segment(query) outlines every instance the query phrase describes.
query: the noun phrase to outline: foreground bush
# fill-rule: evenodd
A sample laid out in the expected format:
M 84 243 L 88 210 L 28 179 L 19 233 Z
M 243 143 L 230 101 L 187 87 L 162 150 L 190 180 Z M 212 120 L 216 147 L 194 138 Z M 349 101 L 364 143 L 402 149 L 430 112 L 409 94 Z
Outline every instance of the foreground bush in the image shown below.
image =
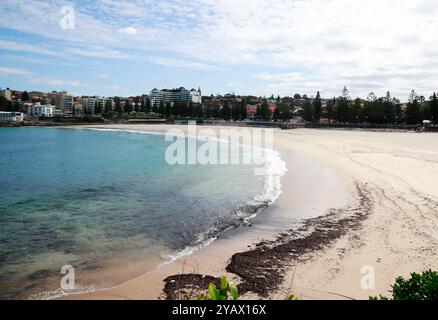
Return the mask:
M 230 298 L 233 300 L 237 300 L 239 296 L 237 287 L 233 283 L 229 282 L 226 276 L 221 277 L 221 286 L 218 290 L 213 282 L 211 282 L 208 287 L 208 295 L 201 295 L 196 298 L 199 300 L 229 300 Z M 294 294 L 287 296 L 286 300 L 299 300 Z
M 226 276 L 223 276 L 221 280 L 221 286 L 218 290 L 216 287 L 213 283 L 210 283 L 208 289 L 208 295 L 206 296 L 202 295 L 198 297 L 198 300 L 228 300 L 230 295 L 233 300 L 237 300 L 238 296 L 238 291 L 236 286 L 229 282 Z
M 411 278 L 406 280 L 404 278 L 400 277 L 397 278 L 394 285 L 392 285 L 392 299 L 383 296 L 377 297 L 370 297 L 370 300 L 438 300 L 438 273 L 434 271 L 429 270 L 419 274 L 415 273 L 411 273 Z

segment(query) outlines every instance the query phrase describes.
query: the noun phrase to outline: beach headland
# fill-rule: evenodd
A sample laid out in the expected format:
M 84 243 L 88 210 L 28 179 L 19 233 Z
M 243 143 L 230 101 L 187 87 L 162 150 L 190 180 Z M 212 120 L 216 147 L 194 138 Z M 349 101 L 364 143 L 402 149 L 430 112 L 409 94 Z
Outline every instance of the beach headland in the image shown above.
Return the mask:
M 230 230 L 208 246 L 128 281 L 116 287 L 85 294 L 64 296 L 68 299 L 148 299 L 193 297 L 210 283 L 226 273 L 237 284 L 244 298 L 255 298 L 259 296 L 272 299 L 283 299 L 292 292 L 301 299 L 367 299 L 369 295 L 387 294 L 395 278 L 438 266 L 438 220 L 437 216 L 438 200 L 436 193 L 438 186 L 438 146 L 434 141 L 436 134 L 430 134 L 351 131 L 299 129 L 290 131 L 274 130 L 274 145 L 286 162 L 288 171 L 282 179 L 282 193 L 277 201 L 252 220 L 252 226 Z M 111 125 L 107 126 L 88 126 L 94 128 L 156 132 L 164 132 L 173 126 L 163 125 Z M 374 270 L 375 281 L 373 287 L 363 288 L 362 281 L 366 270 Z M 211 127 L 214 131 L 220 127 Z

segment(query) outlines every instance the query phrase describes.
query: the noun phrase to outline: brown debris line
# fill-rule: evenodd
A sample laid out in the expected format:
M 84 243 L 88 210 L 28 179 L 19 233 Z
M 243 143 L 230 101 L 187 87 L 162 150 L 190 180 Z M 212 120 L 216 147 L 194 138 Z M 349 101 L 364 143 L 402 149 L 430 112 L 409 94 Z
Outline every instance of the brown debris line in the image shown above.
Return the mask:
M 177 300 L 181 300 L 192 299 L 196 298 L 199 294 L 201 292 L 207 291 L 208 287 L 210 283 L 214 283 L 216 287 L 220 287 L 221 279 L 213 277 L 213 276 L 190 273 L 191 274 L 183 274 L 168 276 L 165 280 L 164 278 L 165 286 L 163 290 L 166 295 L 166 299 Z
M 299 230 L 289 230 L 285 233 L 280 234 L 276 240 L 270 241 L 263 241 L 257 244 L 254 249 L 244 252 L 234 254 L 225 271 L 238 275 L 241 279 L 238 289 L 240 294 L 252 292 L 264 297 L 268 296 L 270 292 L 277 290 L 284 280 L 285 267 L 294 261 L 305 259 L 304 255 L 320 250 L 331 244 L 351 230 L 359 228 L 361 223 L 373 209 L 373 204 L 365 188 L 356 184 L 357 193 L 359 202 L 357 206 L 339 210 L 332 210 L 327 215 L 305 220 Z M 177 275 L 166 278 L 164 291 L 168 299 L 177 299 L 179 293 L 195 289 L 206 291 L 209 283 L 214 282 L 217 286 L 220 282 L 220 278 L 195 274 Z

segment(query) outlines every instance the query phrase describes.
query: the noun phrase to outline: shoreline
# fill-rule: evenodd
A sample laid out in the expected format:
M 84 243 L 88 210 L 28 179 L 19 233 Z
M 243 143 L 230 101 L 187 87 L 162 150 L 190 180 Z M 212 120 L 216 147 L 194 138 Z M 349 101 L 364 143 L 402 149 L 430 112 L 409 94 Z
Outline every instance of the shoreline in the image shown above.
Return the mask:
M 420 135 L 409 133 L 375 133 L 330 131 L 324 134 L 322 130 L 301 129 L 288 132 L 275 131 L 275 146 L 288 151 L 308 156 L 340 177 L 351 195 L 355 195 L 354 188 L 358 188 L 359 204 L 362 192 L 362 203 L 371 204 L 367 213 L 348 220 L 342 220 L 339 211 L 334 220 L 332 213 L 318 212 L 320 217 L 307 220 L 307 228 L 314 227 L 317 232 L 310 233 L 323 244 L 311 241 L 301 253 L 303 259 L 297 256 L 289 262 L 281 256 L 282 265 L 275 266 L 281 279 L 267 292 L 255 292 L 273 299 L 284 299 L 286 292 L 293 293 L 301 299 L 337 299 L 341 298 L 364 299 L 371 295 L 386 294 L 395 277 L 435 267 L 438 263 L 436 252 L 437 238 L 433 236 L 434 229 L 430 227 L 420 232 L 418 226 L 424 226 L 426 214 L 436 227 L 436 216 L 430 215 L 434 205 L 428 204 L 422 215 L 415 215 L 408 202 L 400 204 L 401 211 L 398 217 L 406 214 L 401 222 L 394 219 L 394 199 L 398 199 L 406 190 L 406 182 L 410 183 L 408 189 L 420 188 L 416 194 L 418 200 L 438 205 L 438 200 L 432 195 L 436 184 L 431 180 L 421 186 L 409 180 L 397 187 L 394 183 L 401 179 L 389 168 L 381 170 L 382 163 L 378 161 L 370 162 L 360 156 L 374 158 L 377 153 L 388 157 L 390 153 L 400 153 L 395 156 L 391 154 L 392 160 L 406 161 L 407 154 L 412 155 L 412 149 L 426 147 L 424 143 L 416 143 Z M 287 243 L 285 247 L 290 249 L 297 245 L 292 233 L 267 233 L 255 235 L 253 231 L 233 229 L 207 247 L 184 259 L 180 259 L 154 272 L 133 279 L 118 287 L 81 295 L 67 296 L 62 299 L 157 299 L 164 288 L 163 278 L 168 278 L 168 283 L 177 283 L 173 277 L 179 274 L 196 274 L 220 277 L 226 270 L 236 272 L 235 266 L 227 269 L 230 257 L 233 263 L 253 250 L 269 250 Z M 376 287 L 372 290 L 365 290 L 360 287 L 362 265 L 371 265 L 376 268 Z M 428 145 L 426 150 L 420 149 L 433 164 L 438 159 L 438 148 Z M 344 213 L 360 213 L 359 207 L 344 206 Z M 238 284 L 242 283 L 242 278 L 228 272 L 230 279 Z M 413 235 L 401 237 L 403 228 L 411 229 Z M 138 126 L 150 130 L 151 126 L 127 125 L 131 129 Z M 164 130 L 170 126 L 155 126 L 155 130 Z M 247 294 L 243 298 L 255 298 L 254 292 Z M 409 223 L 408 218 L 414 217 L 418 223 Z M 416 171 L 423 177 L 431 173 Z M 208 265 L 200 265 L 199 261 L 209 261 Z M 193 284 L 196 276 L 184 284 Z M 249 276 L 243 272 L 236 271 L 240 276 Z M 240 239 L 236 242 L 236 233 L 240 233 Z M 391 162 L 396 168 L 401 163 Z M 308 232 L 305 222 L 303 233 Z M 394 238 L 388 241 L 388 233 Z M 257 216 L 269 217 L 262 213 Z M 400 171 L 400 175 L 410 172 Z M 437 166 L 432 164 L 434 171 Z
M 347 203 L 345 191 L 337 177 L 318 165 L 309 158 L 288 151 L 284 149 L 278 150 L 276 145 L 275 149 L 280 152 L 282 160 L 286 161 L 290 167 L 281 181 L 282 189 L 284 184 L 288 192 L 283 190 L 276 202 L 258 211 L 256 216 L 249 220 L 250 226 L 242 225 L 228 230 L 206 246 L 188 255 L 183 256 L 170 263 L 166 263 L 158 268 L 114 288 L 102 289 L 86 294 L 74 294 L 61 299 L 98 299 L 102 298 L 151 299 L 156 299 L 161 295 L 165 284 L 163 280 L 174 273 L 185 272 L 184 270 L 196 271 L 200 268 L 205 268 L 204 273 L 208 273 L 216 266 L 220 266 L 223 271 L 217 273 L 216 277 L 226 273 L 227 260 L 237 252 L 246 250 L 260 241 L 273 240 L 280 234 L 291 228 L 298 228 L 306 218 L 319 216 L 333 206 L 340 208 Z M 135 132 L 141 131 L 162 133 L 166 129 L 174 128 L 171 126 L 113 126 L 85 127 L 89 129 L 124 130 Z M 320 200 L 311 199 L 306 195 L 315 190 L 314 185 L 306 180 L 315 180 L 322 175 L 326 176 L 327 184 L 317 190 Z M 146 287 L 154 287 L 146 295 L 133 292 L 132 288 L 136 286 L 133 282 L 140 282 Z M 330 187 L 339 192 L 339 195 L 324 196 L 324 192 L 329 192 Z M 296 217 L 285 209 L 290 203 L 290 199 L 295 202 L 290 210 L 295 210 Z M 203 266 L 199 266 L 199 261 L 212 260 Z M 160 282 L 152 284 L 154 277 L 161 278 Z M 208 251 L 214 252 L 217 257 L 212 258 Z M 185 128 L 180 126 L 176 128 Z

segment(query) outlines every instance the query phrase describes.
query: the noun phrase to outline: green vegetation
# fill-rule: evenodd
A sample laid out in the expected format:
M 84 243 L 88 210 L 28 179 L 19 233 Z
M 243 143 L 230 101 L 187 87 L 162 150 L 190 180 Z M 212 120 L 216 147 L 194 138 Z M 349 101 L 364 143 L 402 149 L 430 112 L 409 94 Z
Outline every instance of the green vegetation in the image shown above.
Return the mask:
M 198 300 L 229 300 L 231 297 L 233 301 L 238 299 L 238 291 L 236 286 L 229 282 L 226 276 L 223 276 L 221 280 L 221 286 L 218 290 L 216 287 L 213 283 L 210 283 L 208 289 L 208 295 L 206 296 L 202 295 L 198 297 Z
M 221 284 L 220 289 L 216 288 L 215 284 L 211 282 L 208 287 L 208 295 L 201 295 L 196 298 L 199 300 L 236 300 L 239 298 L 238 291 L 237 287 L 229 281 L 225 275 L 221 279 Z M 291 294 L 285 300 L 294 301 L 299 299 L 295 295 Z
M 419 274 L 415 273 L 411 273 L 411 278 L 407 280 L 401 277 L 397 278 L 394 285 L 392 287 L 392 298 L 388 298 L 384 296 L 380 295 L 379 297 L 370 297 L 370 300 L 438 300 L 438 273 L 429 270 Z
M 0 111 L 13 111 L 12 103 L 5 98 L 6 97 L 0 96 Z

